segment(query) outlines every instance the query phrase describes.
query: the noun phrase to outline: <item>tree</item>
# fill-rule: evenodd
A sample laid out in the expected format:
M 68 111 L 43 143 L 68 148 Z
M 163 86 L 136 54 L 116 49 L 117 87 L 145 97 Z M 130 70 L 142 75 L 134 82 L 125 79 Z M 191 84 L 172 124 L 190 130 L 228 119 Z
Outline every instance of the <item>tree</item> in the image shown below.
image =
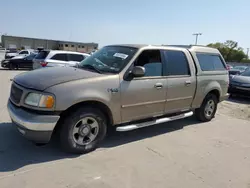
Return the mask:
M 218 49 L 224 58 L 226 62 L 240 62 L 245 58 L 248 56 L 246 55 L 241 47 L 238 47 L 238 43 L 234 41 L 230 40 L 225 41 L 227 42 L 221 43 L 220 42 L 208 44 L 207 46 L 212 47 Z

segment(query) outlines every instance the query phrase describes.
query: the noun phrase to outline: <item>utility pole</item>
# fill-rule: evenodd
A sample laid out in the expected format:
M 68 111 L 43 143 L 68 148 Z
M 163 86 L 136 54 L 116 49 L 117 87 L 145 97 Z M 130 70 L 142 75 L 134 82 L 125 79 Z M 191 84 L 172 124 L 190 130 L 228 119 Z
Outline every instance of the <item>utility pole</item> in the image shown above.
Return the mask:
M 249 58 L 248 53 L 249 55 L 249 48 L 247 48 L 247 60 Z
M 195 45 L 197 45 L 198 41 L 198 36 L 201 36 L 203 34 L 201 33 L 193 33 L 195 34 L 192 34 L 196 36 Z

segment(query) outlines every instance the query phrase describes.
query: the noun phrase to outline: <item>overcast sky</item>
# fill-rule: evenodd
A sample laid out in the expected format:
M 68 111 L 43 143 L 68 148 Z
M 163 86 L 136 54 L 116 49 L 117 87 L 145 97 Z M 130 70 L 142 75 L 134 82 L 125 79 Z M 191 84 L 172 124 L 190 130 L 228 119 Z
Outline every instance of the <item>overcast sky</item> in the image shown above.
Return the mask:
M 250 47 L 250 0 L 217 0 L 154 0 L 70 0 L 43 0 L 39 1 L 29 0 L 13 0 L 7 1 L 1 1 L 0 34 L 5 33 L 12 35 L 41 38 L 87 42 L 97 42 L 101 46 L 109 44 L 126 43 L 157 44 L 194 44 L 195 38 L 191 33 L 198 32 L 204 33 L 199 39 L 199 44 L 206 44 L 219 41 L 222 42 L 228 39 L 238 41 L 240 46 L 244 48 Z

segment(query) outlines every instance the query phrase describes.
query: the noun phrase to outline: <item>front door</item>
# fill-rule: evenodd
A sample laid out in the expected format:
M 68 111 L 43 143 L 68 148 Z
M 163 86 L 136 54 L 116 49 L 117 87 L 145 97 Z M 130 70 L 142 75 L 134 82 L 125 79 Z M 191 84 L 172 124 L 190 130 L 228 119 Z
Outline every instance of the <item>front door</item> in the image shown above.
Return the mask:
M 123 80 L 121 83 L 121 108 L 122 122 L 126 122 L 130 121 L 162 115 L 164 113 L 166 92 L 166 78 L 163 78 L 163 66 L 161 59 L 161 55 L 159 50 L 144 50 L 139 56 L 132 66 L 143 66 L 145 69 L 145 76 L 137 78 L 134 78 L 130 81 Z
M 166 100 L 165 113 L 170 113 L 184 111 L 189 110 L 191 107 L 196 88 L 196 82 L 195 69 L 193 61 L 191 55 L 184 49 L 182 50 L 164 50 L 163 53 L 165 63 L 166 67 L 167 85 Z

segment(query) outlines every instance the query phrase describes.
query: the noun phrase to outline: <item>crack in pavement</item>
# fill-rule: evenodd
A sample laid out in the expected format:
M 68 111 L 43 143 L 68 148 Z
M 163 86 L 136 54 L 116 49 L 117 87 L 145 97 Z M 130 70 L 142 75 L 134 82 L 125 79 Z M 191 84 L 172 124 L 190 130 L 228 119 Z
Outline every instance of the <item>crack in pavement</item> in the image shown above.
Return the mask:
M 149 147 L 147 147 L 147 151 L 148 150 L 154 153 L 163 158 L 165 157 L 165 156 L 158 152 Z

